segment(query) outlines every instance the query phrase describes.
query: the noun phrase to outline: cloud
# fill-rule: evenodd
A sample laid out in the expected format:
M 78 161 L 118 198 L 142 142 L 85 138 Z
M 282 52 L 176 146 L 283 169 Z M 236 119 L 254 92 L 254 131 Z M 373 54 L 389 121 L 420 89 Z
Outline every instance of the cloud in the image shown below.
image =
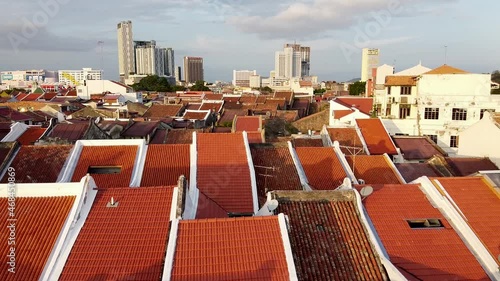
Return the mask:
M 421 5 L 440 3 L 454 2 L 456 0 L 443 0 L 439 1 L 419 0 L 308 0 L 298 0 L 273 15 L 267 16 L 258 15 L 236 16 L 228 18 L 228 23 L 234 26 L 243 32 L 257 34 L 262 38 L 267 39 L 275 38 L 292 39 L 305 39 L 318 37 L 328 31 L 337 30 L 349 27 L 359 22 L 365 21 L 366 19 L 373 20 L 375 16 L 379 15 L 385 17 L 384 20 L 391 20 L 395 17 L 409 16 L 413 16 L 425 10 Z

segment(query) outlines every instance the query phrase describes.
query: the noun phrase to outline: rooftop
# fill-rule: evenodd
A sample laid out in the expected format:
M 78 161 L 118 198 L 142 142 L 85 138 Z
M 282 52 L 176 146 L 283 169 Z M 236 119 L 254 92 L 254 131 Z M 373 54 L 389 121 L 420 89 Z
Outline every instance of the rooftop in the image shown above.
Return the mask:
M 31 145 L 35 143 L 45 132 L 47 128 L 35 127 L 30 127 L 16 140 L 22 145 Z
M 179 224 L 173 266 L 171 274 L 171 280 L 285 280 L 291 280 L 285 254 L 285 248 L 277 215 L 267 217 L 260 217 L 225 219 L 189 220 L 181 220 Z
M 316 190 L 333 190 L 339 187 L 347 176 L 347 175 L 333 148 L 329 147 L 322 148 L 316 147 L 313 148 L 309 147 L 297 147 L 296 150 L 298 156 L 311 187 Z
M 241 132 L 245 131 L 249 132 L 254 131 L 258 131 L 262 130 L 262 120 L 260 116 L 236 116 L 235 124 L 235 128 L 234 126 L 236 132 Z
M 353 128 L 329 128 L 327 129 L 332 142 L 337 141 L 339 142 L 340 147 L 342 151 L 345 155 L 352 155 L 365 154 L 362 142 L 357 132 L 356 128 L 352 127 Z
M 190 129 L 179 129 L 177 130 L 169 130 L 167 133 L 166 140 L 165 144 L 192 144 L 192 140 L 193 132 L 195 132 L 198 130 Z
M 356 156 L 346 156 L 346 158 L 352 171 L 357 179 L 363 179 L 366 184 L 402 184 L 396 172 L 392 166 L 389 159 L 382 155 L 358 155 Z
M 83 147 L 76 167 L 72 179 L 73 182 L 80 181 L 88 172 L 94 179 L 98 188 L 106 188 L 120 186 L 129 186 L 131 179 L 138 148 L 139 147 L 131 145 L 129 146 L 85 146 Z M 92 167 L 101 168 L 119 168 L 118 172 L 112 172 L 94 173 L 88 169 Z
M 452 172 L 457 176 L 468 176 L 476 173 L 482 171 L 499 170 L 499 168 L 488 158 L 461 157 L 446 157 L 446 161 L 453 170 Z
M 151 186 L 172 185 L 176 185 L 179 178 L 182 175 L 189 179 L 190 165 L 190 146 L 185 144 L 173 145 L 163 145 L 149 145 L 148 148 L 142 177 L 141 186 Z
M 424 176 L 431 177 L 436 177 L 440 176 L 432 167 L 429 163 L 398 163 L 394 164 L 407 183 L 409 183 L 419 178 Z
M 296 147 L 324 147 L 323 142 L 324 141 L 320 138 L 294 138 L 292 142 L 295 148 Z
M 127 128 L 120 134 L 124 137 L 141 138 L 143 138 L 147 136 L 147 135 L 152 134 L 157 127 L 161 124 L 160 121 L 136 121 Z
M 390 155 L 396 155 L 397 151 L 391 139 L 380 119 L 376 118 L 370 119 L 356 119 L 357 124 L 361 131 L 363 137 L 371 154 L 382 154 L 386 153 Z
M 67 260 L 59 280 L 161 280 L 168 236 L 172 199 L 174 189 L 170 187 L 149 187 L 147 188 L 117 188 L 102 190 L 98 192 L 90 211 Z M 118 207 L 112 208 L 106 207 L 113 196 Z
M 416 86 L 416 77 L 414 76 L 401 76 L 397 75 L 399 76 L 387 76 L 385 82 L 385 86 Z
M 433 141 L 426 137 L 406 137 L 394 136 L 393 139 L 396 146 L 400 148 L 401 152 L 406 160 L 426 160 L 431 158 L 435 155 L 440 155 L 445 156 L 445 154 Z
M 184 105 L 180 104 L 176 104 L 172 105 L 168 104 L 165 105 L 161 104 L 153 104 L 143 115 L 143 117 L 148 118 L 158 118 L 173 117 L 178 116 Z
M 466 74 L 470 73 L 468 72 L 445 64 L 441 66 L 423 74 L 425 75 L 436 74 Z
M 382 186 L 374 186 L 374 193 L 366 198 L 363 202 L 373 224 L 389 256 L 391 262 L 410 280 L 426 280 L 430 279 L 441 280 L 488 280 L 488 277 L 474 256 L 469 250 L 444 216 L 437 209 L 432 206 L 418 185 L 386 185 Z M 420 221 L 426 219 L 439 220 L 443 227 L 411 228 L 408 221 Z
M 31 145 L 21 146 L 11 165 L 16 171 L 16 183 L 55 183 L 58 179 L 60 173 L 73 146 L 71 145 L 58 145 L 42 146 L 38 145 L 34 146 Z M 7 182 L 7 176 L 6 174 L 2 180 L 3 184 Z M 78 181 L 82 178 L 80 177 Z
M 356 108 L 361 112 L 369 115 L 373 108 L 373 98 L 355 97 L 338 97 L 334 99 L 334 102 L 336 102 L 348 108 Z
M 56 138 L 69 141 L 71 142 L 75 142 L 82 139 L 89 128 L 88 122 L 83 123 L 71 124 L 61 123 L 57 124 L 47 136 L 47 137 L 52 138 Z

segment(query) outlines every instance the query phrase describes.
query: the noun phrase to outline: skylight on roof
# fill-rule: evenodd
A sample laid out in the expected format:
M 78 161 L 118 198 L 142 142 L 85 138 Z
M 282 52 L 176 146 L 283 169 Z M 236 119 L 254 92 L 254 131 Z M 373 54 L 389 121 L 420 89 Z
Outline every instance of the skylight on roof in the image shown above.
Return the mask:
M 440 219 L 430 218 L 428 219 L 422 219 L 406 220 L 411 229 L 416 229 L 437 228 L 441 228 L 444 227 Z
M 89 166 L 87 173 L 92 174 L 120 174 L 121 172 L 121 166 Z

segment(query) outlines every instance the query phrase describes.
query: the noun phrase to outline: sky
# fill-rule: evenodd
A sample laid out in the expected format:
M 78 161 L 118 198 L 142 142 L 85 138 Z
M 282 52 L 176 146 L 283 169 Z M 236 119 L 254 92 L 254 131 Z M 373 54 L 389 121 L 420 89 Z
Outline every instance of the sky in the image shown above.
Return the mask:
M 394 65 L 397 72 L 420 63 L 432 69 L 445 63 L 474 73 L 489 73 L 500 68 L 500 37 L 498 33 L 499 0 L 282 0 L 278 1 L 260 0 L 146 0 L 138 1 L 124 0 L 88 1 L 64 0 L 0 0 L 2 11 L 0 23 L 0 70 L 47 69 L 51 70 L 91 68 L 104 69 L 105 79 L 118 79 L 117 22 L 132 20 L 134 40 L 156 40 L 158 46 L 174 48 L 176 65 L 182 65 L 183 56 L 200 56 L 204 58 L 205 80 L 232 81 L 232 70 L 257 70 L 258 74 L 266 77 L 274 67 L 274 55 L 286 43 L 297 43 L 311 47 L 311 74 L 322 80 L 346 81 L 360 76 L 362 47 L 380 48 L 380 63 Z

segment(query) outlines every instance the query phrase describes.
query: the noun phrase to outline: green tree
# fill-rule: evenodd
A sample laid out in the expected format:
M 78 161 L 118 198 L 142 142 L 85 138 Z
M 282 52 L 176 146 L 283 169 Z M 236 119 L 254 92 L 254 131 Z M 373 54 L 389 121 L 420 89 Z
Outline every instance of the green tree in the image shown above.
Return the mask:
M 367 82 L 363 82 L 359 81 L 354 83 L 349 86 L 349 94 L 355 96 L 361 95 L 365 93 L 366 83 Z
M 135 91 L 146 91 L 167 92 L 171 92 L 172 88 L 168 81 L 165 77 L 160 77 L 157 75 L 148 75 L 140 80 L 140 82 L 133 84 L 132 87 Z
M 314 94 L 317 95 L 321 95 L 325 93 L 326 91 L 326 89 L 314 89 Z
M 210 91 L 210 89 L 209 88 L 205 86 L 205 81 L 200 80 L 195 82 L 195 86 L 194 84 L 190 89 L 192 91 Z
M 274 138 L 280 136 L 288 136 L 292 134 L 296 134 L 300 131 L 291 124 L 284 119 L 282 118 L 276 117 L 266 121 L 265 128 L 265 133 L 267 138 Z

